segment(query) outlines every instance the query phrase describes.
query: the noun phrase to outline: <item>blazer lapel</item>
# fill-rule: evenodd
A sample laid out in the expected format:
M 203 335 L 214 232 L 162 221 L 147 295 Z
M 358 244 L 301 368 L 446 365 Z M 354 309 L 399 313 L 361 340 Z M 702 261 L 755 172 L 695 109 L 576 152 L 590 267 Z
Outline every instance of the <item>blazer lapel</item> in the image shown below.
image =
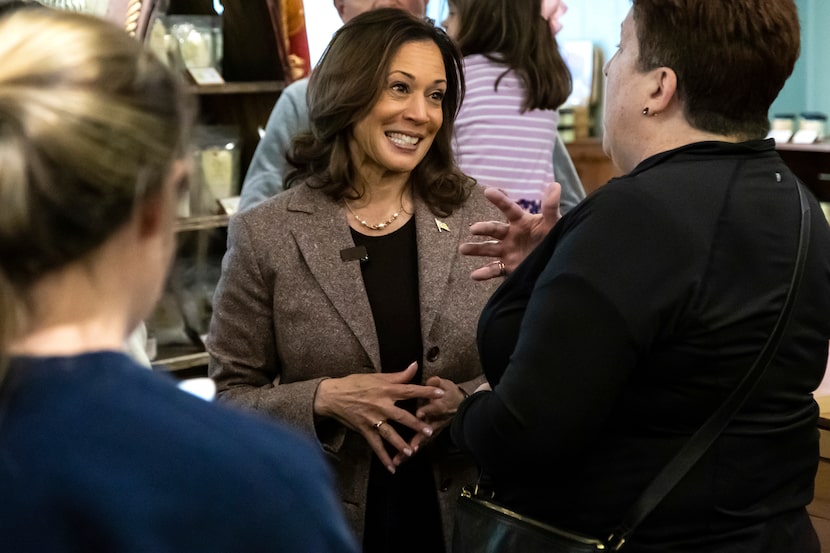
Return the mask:
M 340 206 L 323 193 L 303 185 L 288 205 L 289 216 L 297 222 L 291 225 L 291 233 L 310 271 L 318 284 L 367 353 L 375 369 L 380 371 L 380 354 L 374 322 L 364 285 L 359 260 L 342 261 L 340 251 L 355 246 Z
M 421 199 L 416 197 L 416 231 L 419 262 L 418 263 L 421 311 L 421 332 L 424 337 L 428 336 L 436 315 L 440 311 L 446 289 L 450 280 L 450 272 L 458 254 L 457 250 L 462 236 L 462 231 L 458 219 L 452 216 L 443 218 L 435 216 Z

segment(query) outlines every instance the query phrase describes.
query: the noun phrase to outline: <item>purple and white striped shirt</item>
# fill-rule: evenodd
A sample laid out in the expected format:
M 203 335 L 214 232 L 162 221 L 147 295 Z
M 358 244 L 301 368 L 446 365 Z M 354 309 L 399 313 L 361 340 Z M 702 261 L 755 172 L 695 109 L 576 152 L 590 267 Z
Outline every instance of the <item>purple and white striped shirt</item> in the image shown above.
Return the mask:
M 553 155 L 559 114 L 556 110 L 534 110 L 520 113 L 525 88 L 513 70 L 502 78 L 496 92 L 493 84 L 507 66 L 489 60 L 482 55 L 476 54 L 465 57 L 466 96 L 456 121 L 454 147 L 457 162 L 462 171 L 473 177 L 482 185 L 500 188 L 525 208 L 538 213 L 544 188 L 554 181 Z

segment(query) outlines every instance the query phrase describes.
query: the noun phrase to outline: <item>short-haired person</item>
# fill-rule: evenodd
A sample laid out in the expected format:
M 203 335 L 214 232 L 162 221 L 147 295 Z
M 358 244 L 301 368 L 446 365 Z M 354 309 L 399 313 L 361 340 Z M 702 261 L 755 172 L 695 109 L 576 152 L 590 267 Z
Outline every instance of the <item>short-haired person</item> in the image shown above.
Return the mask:
M 511 226 L 480 222 L 472 231 L 492 237 L 491 242 L 463 247 L 469 253 L 501 256 L 512 272 L 484 309 L 479 326 L 480 357 L 492 390 L 475 394 L 462 404 L 452 426 L 453 439 L 495 480 L 497 496 L 518 512 L 602 538 L 609 535 L 644 488 L 726 398 L 758 357 L 781 311 L 792 278 L 799 241 L 801 211 L 797 186 L 809 200 L 809 244 L 801 284 L 779 349 L 751 396 L 702 458 L 625 543 L 624 552 L 819 552 L 819 546 L 805 507 L 811 502 L 818 459 L 817 405 L 812 396 L 826 368 L 830 326 L 830 231 L 817 202 L 783 163 L 767 135 L 769 107 L 791 73 L 799 52 L 799 20 L 794 0 L 636 0 L 622 25 L 619 49 L 605 67 L 604 148 L 625 175 L 612 180 L 562 218 L 517 268 L 517 237 L 534 242 L 526 232 L 542 220 L 520 212 L 495 190 L 486 192 L 508 213 Z M 487 264 L 475 275 L 480 278 L 500 272 Z
M 464 92 L 461 56 L 450 38 L 430 22 L 397 9 L 377 9 L 354 17 L 336 33 L 309 82 L 309 110 L 313 132 L 296 137 L 290 160 L 296 169 L 288 178 L 288 190 L 231 219 L 227 252 L 216 294 L 207 347 L 211 357 L 209 373 L 216 380 L 220 397 L 297 425 L 316 438 L 331 457 L 349 520 L 363 538 L 364 552 L 442 551 L 450 541 L 454 507 L 461 485 L 476 475 L 475 465 L 452 448 L 446 428 L 463 396 L 483 382 L 475 345 L 475 323 L 496 282 L 473 283 L 468 276 L 477 262 L 458 253 L 473 221 L 500 218 L 479 187 L 453 164 L 452 123 Z
M 240 201 L 240 210 L 247 210 L 284 189 L 284 181 L 292 168 L 286 158 L 293 138 L 309 129 L 308 105 L 306 99 L 309 79 L 301 79 L 287 86 L 281 93 L 267 122 L 263 136 L 257 145 L 242 186 Z M 564 213 L 584 198 L 586 194 L 562 139 L 556 133 L 556 146 L 554 152 L 554 164 L 556 168 L 556 177 L 561 185 L 561 207 Z M 424 17 L 428 0 L 335 0 L 335 5 L 344 24 L 359 13 L 380 7 L 398 7 L 418 16 Z
M 540 211 L 543 192 L 555 179 L 554 149 L 557 143 L 558 107 L 564 103 L 571 91 L 571 75 L 559 51 L 552 28 L 558 26 L 557 7 L 552 5 L 545 7 L 551 13 L 550 22 L 542 17 L 542 0 L 449 0 L 449 16 L 443 24 L 464 55 L 467 92 L 456 122 L 454 148 L 459 167 L 481 185 L 499 188 L 525 209 L 535 213 Z
M 187 179 L 187 139 L 192 107 L 177 78 L 131 36 L 99 18 L 43 8 L 19 7 L 0 16 L 0 227 L 0 527 L 3 550 L 19 552 L 102 551 L 260 552 L 271 551 L 353 553 L 358 550 L 338 504 L 329 468 L 310 441 L 275 424 L 204 401 L 178 389 L 171 380 L 142 368 L 121 351 L 126 334 L 150 313 L 163 288 L 173 251 L 176 205 Z

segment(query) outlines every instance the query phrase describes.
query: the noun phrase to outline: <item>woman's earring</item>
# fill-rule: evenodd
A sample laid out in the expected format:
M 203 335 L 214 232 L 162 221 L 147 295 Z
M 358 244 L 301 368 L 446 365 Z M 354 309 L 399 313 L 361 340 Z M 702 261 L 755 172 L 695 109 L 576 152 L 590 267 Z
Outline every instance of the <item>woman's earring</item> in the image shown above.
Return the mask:
M 645 107 L 642 111 L 642 115 L 645 116 L 647 116 L 649 112 L 649 108 L 647 107 Z

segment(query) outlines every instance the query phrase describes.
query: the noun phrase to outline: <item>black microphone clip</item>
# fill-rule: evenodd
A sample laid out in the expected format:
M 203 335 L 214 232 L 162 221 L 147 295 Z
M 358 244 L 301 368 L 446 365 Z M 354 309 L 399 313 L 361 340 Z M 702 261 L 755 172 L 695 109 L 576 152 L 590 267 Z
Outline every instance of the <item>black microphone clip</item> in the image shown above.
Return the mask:
M 342 261 L 345 262 L 357 260 L 363 263 L 367 262 L 369 258 L 367 252 L 366 247 L 361 245 L 356 247 L 348 248 L 340 250 L 340 256 Z

